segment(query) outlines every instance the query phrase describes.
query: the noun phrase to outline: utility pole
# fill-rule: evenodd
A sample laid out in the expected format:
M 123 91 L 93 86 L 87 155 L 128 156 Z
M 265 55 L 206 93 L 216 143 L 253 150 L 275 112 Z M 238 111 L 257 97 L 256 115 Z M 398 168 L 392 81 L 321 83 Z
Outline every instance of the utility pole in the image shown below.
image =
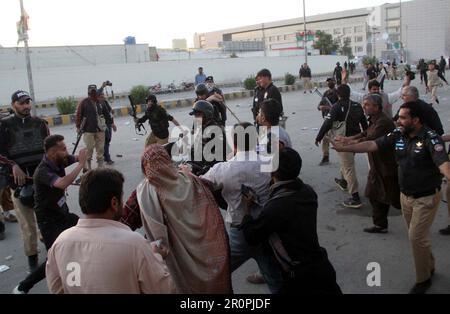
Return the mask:
M 304 24 L 304 45 L 305 59 L 305 63 L 308 63 L 308 56 L 307 39 L 307 32 L 306 19 L 305 4 L 305 0 L 303 0 L 303 6 Z
M 23 4 L 23 0 L 20 0 L 21 14 L 21 24 L 23 32 L 23 38 L 25 49 L 26 64 L 28 77 L 29 89 L 30 95 L 33 101 L 32 104 L 32 115 L 35 116 L 37 115 L 36 107 L 34 101 L 36 100 L 35 97 L 33 80 L 31 63 L 28 42 L 28 38 L 27 27 L 25 27 L 24 22 L 26 18 L 26 16 Z
M 400 12 L 400 57 L 404 62 L 403 57 L 403 34 L 402 25 L 403 27 L 402 18 L 402 2 L 403 1 L 399 0 L 400 6 L 399 10 Z

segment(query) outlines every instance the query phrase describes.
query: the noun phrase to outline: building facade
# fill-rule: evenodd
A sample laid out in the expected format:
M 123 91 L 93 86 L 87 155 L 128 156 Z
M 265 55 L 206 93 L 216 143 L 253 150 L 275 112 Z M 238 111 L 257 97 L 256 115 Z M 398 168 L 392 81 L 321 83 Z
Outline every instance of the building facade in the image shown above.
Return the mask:
M 345 40 L 349 41 L 353 56 L 375 56 L 382 60 L 403 60 L 410 63 L 415 62 L 421 58 L 434 59 L 443 56 L 450 57 L 450 0 L 415 0 L 413 1 L 404 1 L 373 7 L 311 16 L 306 18 L 307 31 L 313 34 L 319 30 L 330 34 L 343 45 Z M 295 50 L 304 51 L 303 39 L 299 36 L 304 30 L 304 23 L 303 18 L 292 19 L 247 26 L 219 31 L 204 33 L 195 33 L 194 38 L 194 44 L 196 49 L 218 49 L 224 46 L 224 42 L 255 41 L 263 42 L 264 51 L 269 55 L 271 51 L 288 50 Z M 310 40 L 307 45 L 308 51 L 311 51 L 314 41 Z

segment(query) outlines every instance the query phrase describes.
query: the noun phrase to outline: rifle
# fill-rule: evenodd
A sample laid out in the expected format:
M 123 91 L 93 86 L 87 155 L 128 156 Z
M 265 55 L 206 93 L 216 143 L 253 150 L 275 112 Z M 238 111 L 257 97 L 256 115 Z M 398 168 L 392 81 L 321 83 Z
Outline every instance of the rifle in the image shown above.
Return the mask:
M 77 149 L 83 134 L 84 134 L 84 129 L 87 119 L 88 118 L 84 117 L 80 126 L 80 130 L 77 135 L 77 139 L 73 150 L 72 155 L 75 155 Z
M 137 135 L 143 136 L 147 134 L 147 131 L 143 123 L 135 122 L 135 131 Z M 131 95 L 128 96 L 130 103 L 131 107 L 130 116 L 131 116 L 135 119 L 133 120 L 137 120 L 137 114 L 136 105 Z M 143 128 L 144 132 L 141 131 Z

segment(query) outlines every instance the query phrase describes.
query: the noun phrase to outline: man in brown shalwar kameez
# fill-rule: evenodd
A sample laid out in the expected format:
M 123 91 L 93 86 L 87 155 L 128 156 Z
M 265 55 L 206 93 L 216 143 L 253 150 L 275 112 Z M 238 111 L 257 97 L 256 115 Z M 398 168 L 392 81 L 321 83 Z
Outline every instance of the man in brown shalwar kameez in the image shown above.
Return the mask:
M 394 150 L 385 150 L 371 153 L 368 154 L 370 169 L 368 176 L 368 180 L 365 194 L 369 199 L 373 208 L 373 220 L 374 226 L 363 230 L 366 232 L 371 233 L 388 233 L 388 214 L 390 206 L 400 209 L 400 192 L 398 182 L 398 177 L 397 164 L 395 159 Z M 377 94 L 368 94 L 363 101 L 363 106 L 366 113 L 369 117 L 369 126 L 366 131 L 352 137 L 342 137 L 336 138 L 336 142 L 340 142 L 346 145 L 367 141 L 375 140 L 392 132 L 395 128 L 394 121 L 383 112 L 383 100 L 381 96 Z

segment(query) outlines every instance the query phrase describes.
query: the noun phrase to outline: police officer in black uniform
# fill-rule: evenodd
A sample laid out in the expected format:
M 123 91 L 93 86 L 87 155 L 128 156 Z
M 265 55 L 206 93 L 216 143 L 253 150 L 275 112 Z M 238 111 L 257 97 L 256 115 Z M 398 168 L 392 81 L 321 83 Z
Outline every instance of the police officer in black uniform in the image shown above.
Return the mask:
M 441 137 L 428 127 L 423 124 L 424 119 L 420 105 L 416 102 L 409 102 L 402 105 L 400 110 L 398 124 L 399 128 L 392 133 L 375 141 L 365 142 L 347 146 L 337 146 L 333 143 L 337 151 L 364 153 L 391 148 L 395 148 L 399 171 L 399 182 L 401 193 L 401 202 L 403 214 L 407 224 L 416 270 L 416 283 L 409 293 L 416 294 L 424 294 L 431 285 L 435 269 L 435 263 L 430 244 L 429 233 L 440 203 L 441 195 L 442 174 L 450 180 L 450 163 L 445 149 L 445 145 Z
M 261 103 L 268 99 L 275 99 L 281 107 L 280 109 L 282 114 L 281 113 L 282 118 L 284 116 L 283 112 L 283 108 L 282 97 L 280 92 L 278 88 L 273 84 L 272 80 L 272 76 L 271 72 L 267 69 L 262 69 L 264 70 L 259 71 L 256 77 L 257 82 L 257 86 L 255 92 L 253 104 L 252 111 L 254 118 L 255 124 L 257 124 L 256 119 L 258 115 Z
M 222 94 L 221 96 L 221 91 L 217 89 L 212 89 L 210 90 L 206 84 L 199 84 L 196 88 L 195 92 L 197 96 L 195 102 L 202 101 L 206 101 L 210 103 L 213 107 L 214 112 L 213 116 L 217 123 L 222 126 L 226 126 L 225 125 L 227 118 L 226 108 L 224 104 L 224 98 Z M 211 76 L 206 79 L 213 80 Z
M 327 78 L 326 82 L 329 89 L 324 93 L 321 101 L 318 106 L 318 110 L 322 112 L 323 120 L 329 113 L 333 105 L 338 102 L 339 99 L 336 88 L 336 81 L 332 78 Z M 329 148 L 329 143 L 328 139 L 324 138 L 322 144 L 323 158 L 319 165 L 321 166 L 325 165 L 329 163 L 329 157 L 330 153 Z
M 226 161 L 226 139 L 224 131 L 221 125 L 216 120 L 214 117 L 214 108 L 212 104 L 206 101 L 200 100 L 195 103 L 191 112 L 190 115 L 196 118 L 192 132 L 194 136 L 194 144 L 191 149 L 191 158 L 193 162 L 193 165 L 198 166 L 192 171 L 197 175 L 201 175 L 205 173 L 216 163 Z M 223 145 L 212 147 L 212 151 L 210 152 L 205 152 L 204 148 L 210 141 L 215 140 L 219 135 L 218 144 L 219 142 Z M 223 152 L 217 152 L 216 148 L 220 148 Z M 216 152 L 219 157 L 216 159 Z M 214 156 L 209 156 L 209 153 L 210 153 Z M 201 128 L 199 124 L 199 123 L 201 123 Z
M 0 129 L 0 154 L 13 162 L 12 173 L 14 177 L 14 181 L 11 187 L 14 190 L 13 201 L 16 211 L 24 242 L 25 254 L 28 258 L 29 269 L 32 271 L 38 266 L 38 252 L 37 241 L 38 237 L 36 217 L 33 208 L 34 204 L 33 195 L 33 181 L 29 179 L 34 175 L 35 170 L 41 161 L 44 155 L 44 140 L 49 135 L 49 131 L 46 121 L 37 117 L 32 117 L 30 113 L 32 100 L 30 96 L 27 92 L 19 90 L 12 95 L 12 107 L 15 114 L 1 120 Z
M 151 134 L 147 138 L 145 143 L 145 147 L 146 147 L 152 144 L 158 144 L 163 145 L 168 143 L 169 139 L 169 121 L 175 124 L 174 125 L 179 127 L 180 125 L 176 119 L 166 111 L 163 107 L 159 105 L 156 96 L 151 94 L 146 98 L 147 106 L 144 116 L 135 120 L 135 124 L 144 124 L 148 119 L 151 130 Z
M 220 125 L 224 127 L 227 121 L 227 109 L 225 103 L 225 98 L 221 89 L 218 88 L 214 82 L 214 77 L 208 76 L 205 81 L 206 89 L 207 87 L 209 92 L 208 97 L 209 101 L 214 107 L 214 113 Z

